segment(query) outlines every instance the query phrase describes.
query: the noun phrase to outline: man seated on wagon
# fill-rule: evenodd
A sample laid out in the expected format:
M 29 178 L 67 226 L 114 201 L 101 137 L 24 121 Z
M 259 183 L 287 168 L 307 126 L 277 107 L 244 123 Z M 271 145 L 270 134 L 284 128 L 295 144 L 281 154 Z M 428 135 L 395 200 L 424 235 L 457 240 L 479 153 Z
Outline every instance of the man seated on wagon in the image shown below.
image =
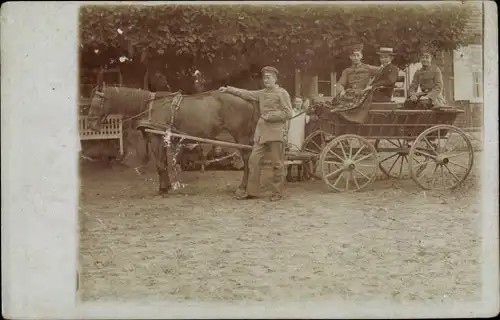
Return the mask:
M 392 64 L 392 61 L 395 55 L 393 48 L 389 48 L 381 47 L 377 53 L 380 57 L 381 65 L 379 69 L 376 73 L 371 81 L 370 85 L 364 90 L 366 91 L 373 90 L 373 94 L 372 99 L 373 102 L 390 102 L 392 98 L 394 87 L 399 75 L 399 68 Z
M 372 77 L 376 75 L 376 73 L 380 68 L 376 66 L 372 66 L 361 62 L 363 56 L 362 54 L 363 44 L 352 45 L 349 49 L 350 57 L 352 64 L 349 68 L 344 69 L 339 80 L 336 85 L 338 94 L 333 101 L 333 105 L 344 107 L 348 109 L 360 103 L 366 95 L 367 91 L 364 90 L 369 84 Z
M 432 64 L 432 48 L 429 46 L 425 46 L 421 49 L 420 62 L 423 66 L 418 70 L 415 73 L 409 88 L 408 97 L 404 105 L 405 108 L 414 109 L 422 109 L 439 108 L 445 106 L 446 102 L 443 95 L 443 84 L 442 73 L 440 69 L 437 65 Z M 421 92 L 417 92 L 420 87 Z

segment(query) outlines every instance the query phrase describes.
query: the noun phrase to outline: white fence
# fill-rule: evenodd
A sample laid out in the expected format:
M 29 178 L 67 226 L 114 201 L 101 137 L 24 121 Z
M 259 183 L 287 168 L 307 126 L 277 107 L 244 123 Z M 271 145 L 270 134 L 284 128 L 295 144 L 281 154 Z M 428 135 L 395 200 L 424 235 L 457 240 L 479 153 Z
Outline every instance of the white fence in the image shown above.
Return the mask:
M 100 132 L 94 131 L 88 128 L 88 121 L 86 116 L 79 116 L 79 128 L 80 140 L 102 140 L 115 139 L 119 140 L 120 150 L 120 155 L 124 155 L 123 133 L 122 116 L 118 115 L 109 115 L 105 123 L 102 124 Z

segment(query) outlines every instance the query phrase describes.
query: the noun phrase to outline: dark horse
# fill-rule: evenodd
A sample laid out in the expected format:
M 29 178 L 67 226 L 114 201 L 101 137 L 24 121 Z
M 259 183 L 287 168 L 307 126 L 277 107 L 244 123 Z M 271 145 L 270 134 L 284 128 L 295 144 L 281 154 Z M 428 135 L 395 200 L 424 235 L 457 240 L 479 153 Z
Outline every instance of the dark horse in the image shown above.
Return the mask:
M 115 113 L 119 110 L 139 119 L 137 129 L 141 131 L 146 147 L 148 157 L 151 150 L 154 158 L 159 178 L 159 194 L 167 194 L 172 187 L 169 172 L 169 164 L 164 135 L 147 132 L 145 129 L 151 129 L 164 131 L 171 125 L 171 131 L 201 138 L 214 139 L 224 130 L 228 131 L 237 144 L 252 145 L 253 136 L 257 121 L 260 116 L 258 105 L 233 95 L 216 91 L 212 91 L 186 96 L 176 93 L 159 92 L 156 95 L 149 91 L 138 89 L 122 87 L 96 88 L 93 93 L 88 118 L 89 128 L 99 132 L 102 123 L 108 115 Z M 241 149 L 241 155 L 244 163 L 243 178 L 237 192 L 245 190 L 248 182 L 248 161 L 251 150 Z M 171 148 L 175 149 L 175 141 Z

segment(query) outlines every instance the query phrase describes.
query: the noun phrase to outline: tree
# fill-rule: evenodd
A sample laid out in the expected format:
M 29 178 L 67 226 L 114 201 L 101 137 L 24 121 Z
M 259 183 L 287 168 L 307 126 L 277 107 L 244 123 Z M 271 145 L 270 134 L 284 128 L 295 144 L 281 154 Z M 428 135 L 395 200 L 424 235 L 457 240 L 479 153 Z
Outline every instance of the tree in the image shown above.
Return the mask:
M 395 63 L 402 67 L 417 60 L 419 47 L 424 43 L 431 42 L 439 50 L 453 50 L 465 42 L 468 36 L 465 27 L 471 15 L 467 5 L 459 3 L 421 4 L 381 4 L 371 3 L 360 5 L 317 4 L 297 5 L 127 5 L 95 5 L 82 7 L 80 16 L 81 32 L 81 50 L 87 52 L 113 50 L 115 54 L 125 55 L 134 61 L 146 61 L 167 64 L 171 72 L 188 77 L 196 69 L 211 77 L 206 83 L 221 83 L 230 76 L 254 66 L 275 65 L 288 77 L 296 68 L 311 72 L 334 66 L 342 70 L 348 62 L 344 49 L 355 42 L 364 42 L 367 62 L 376 58 L 375 51 L 380 46 L 392 46 L 398 54 Z

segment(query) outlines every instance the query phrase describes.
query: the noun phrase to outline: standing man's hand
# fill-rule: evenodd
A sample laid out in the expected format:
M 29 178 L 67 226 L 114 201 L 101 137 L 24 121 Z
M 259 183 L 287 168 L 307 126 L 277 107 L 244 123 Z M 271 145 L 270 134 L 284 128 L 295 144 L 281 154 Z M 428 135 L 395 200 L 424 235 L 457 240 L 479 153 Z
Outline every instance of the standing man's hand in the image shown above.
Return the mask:
M 219 90 L 221 92 L 227 92 L 227 87 L 220 87 Z

